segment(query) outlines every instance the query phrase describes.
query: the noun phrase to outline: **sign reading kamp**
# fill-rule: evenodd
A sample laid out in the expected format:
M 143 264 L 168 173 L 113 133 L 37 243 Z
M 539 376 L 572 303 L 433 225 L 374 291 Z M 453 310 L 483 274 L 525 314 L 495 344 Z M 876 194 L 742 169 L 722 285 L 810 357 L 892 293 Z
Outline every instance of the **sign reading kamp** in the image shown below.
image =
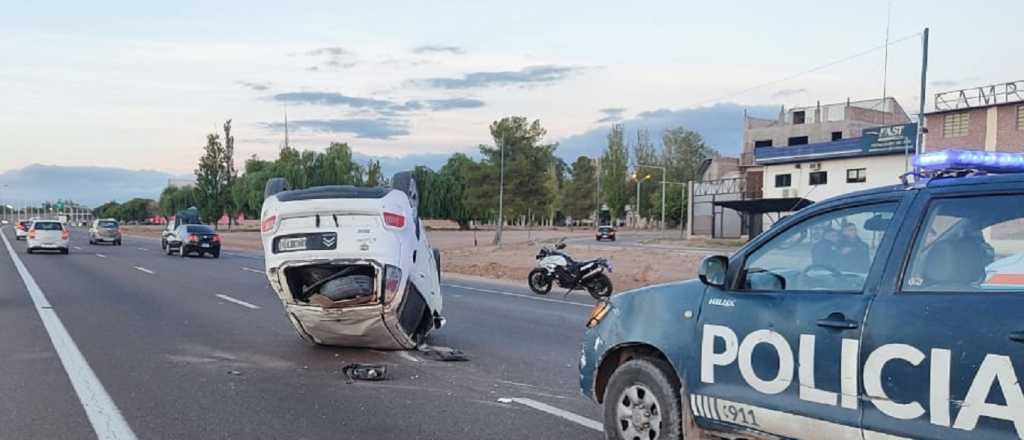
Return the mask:
M 767 164 L 790 163 L 818 160 L 888 154 L 902 153 L 906 151 L 913 153 L 915 148 L 917 127 L 916 123 L 903 124 L 877 127 L 863 129 L 861 137 L 844 139 L 836 141 L 794 146 L 764 147 L 755 148 L 754 155 L 756 164 Z
M 963 109 L 1006 103 L 1020 102 L 1024 101 L 1024 80 L 1016 81 L 959 90 L 949 91 L 936 94 L 934 99 L 936 111 L 941 111 Z

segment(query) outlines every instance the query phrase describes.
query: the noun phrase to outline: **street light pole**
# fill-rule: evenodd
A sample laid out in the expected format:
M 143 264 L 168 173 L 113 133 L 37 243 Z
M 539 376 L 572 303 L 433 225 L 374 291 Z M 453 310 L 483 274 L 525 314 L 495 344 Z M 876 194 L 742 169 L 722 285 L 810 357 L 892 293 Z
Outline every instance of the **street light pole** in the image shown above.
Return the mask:
M 655 168 L 661 170 L 662 174 L 662 196 L 661 219 L 661 224 L 660 228 L 664 231 L 665 225 L 665 208 L 666 200 L 665 195 L 667 174 L 666 171 L 667 171 L 665 167 L 650 165 L 637 164 L 637 169 L 642 168 L 640 167 Z

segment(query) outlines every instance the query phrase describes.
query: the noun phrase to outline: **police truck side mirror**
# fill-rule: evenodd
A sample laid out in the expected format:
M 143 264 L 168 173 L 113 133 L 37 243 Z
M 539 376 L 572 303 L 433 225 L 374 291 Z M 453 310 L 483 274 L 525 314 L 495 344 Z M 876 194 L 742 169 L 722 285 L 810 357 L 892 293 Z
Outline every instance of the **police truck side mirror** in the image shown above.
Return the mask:
M 726 279 L 726 274 L 728 266 L 728 258 L 720 255 L 714 255 L 703 258 L 698 274 L 699 279 L 706 285 L 717 287 L 724 287 Z

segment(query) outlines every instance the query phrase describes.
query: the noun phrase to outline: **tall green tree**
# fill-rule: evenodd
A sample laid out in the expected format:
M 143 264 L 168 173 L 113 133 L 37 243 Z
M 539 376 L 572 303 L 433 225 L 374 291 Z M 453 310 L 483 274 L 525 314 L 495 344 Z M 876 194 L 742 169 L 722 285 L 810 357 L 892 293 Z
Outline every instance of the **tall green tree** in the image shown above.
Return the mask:
M 379 160 L 370 160 L 367 165 L 366 178 L 366 186 L 371 187 L 375 187 L 384 185 L 384 179 L 382 173 L 381 165 Z
M 472 219 L 481 219 L 485 216 L 483 212 L 473 210 L 470 203 L 467 203 L 467 184 L 473 175 L 480 174 L 480 165 L 461 152 L 452 155 L 440 171 L 440 179 L 445 184 L 439 187 L 444 190 L 446 197 L 444 218 L 455 221 L 459 224 L 460 229 L 469 229 Z
M 629 156 L 624 137 L 624 128 L 622 124 L 615 124 L 611 128 L 607 138 L 607 145 L 601 159 L 600 166 L 602 193 L 603 202 L 607 204 L 613 219 L 623 217 L 624 209 L 629 199 L 628 174 Z
M 224 125 L 224 172 L 226 173 L 225 182 L 225 210 L 228 214 L 228 228 L 230 229 L 234 222 L 234 218 L 238 213 L 242 211 L 242 207 L 236 204 L 236 199 L 232 197 L 233 191 L 238 175 L 234 161 L 234 138 L 231 134 L 231 121 L 229 118 Z
M 204 147 L 204 155 L 200 157 L 198 165 L 195 171 L 197 182 L 195 189 L 195 194 L 201 216 L 204 222 L 214 224 L 215 228 L 218 220 L 226 211 L 228 195 L 227 190 L 228 175 L 225 163 L 225 151 L 218 134 L 210 134 L 207 138 L 207 143 Z
M 563 188 L 563 208 L 566 214 L 575 219 L 582 219 L 593 215 L 597 207 L 595 195 L 597 183 L 596 167 L 593 159 L 585 156 L 579 156 L 572 164 L 570 173 L 571 177 Z
M 660 191 L 656 193 L 661 187 L 660 179 L 662 177 L 657 169 L 648 167 L 642 167 L 642 165 L 662 166 L 662 161 L 646 129 L 638 129 L 637 133 L 636 142 L 633 146 L 633 156 L 635 163 L 634 172 L 631 176 L 630 183 L 634 210 L 639 209 L 640 214 L 647 215 L 653 212 L 652 207 L 657 203 L 660 210 Z M 640 200 L 635 200 L 637 192 L 636 185 L 640 185 Z

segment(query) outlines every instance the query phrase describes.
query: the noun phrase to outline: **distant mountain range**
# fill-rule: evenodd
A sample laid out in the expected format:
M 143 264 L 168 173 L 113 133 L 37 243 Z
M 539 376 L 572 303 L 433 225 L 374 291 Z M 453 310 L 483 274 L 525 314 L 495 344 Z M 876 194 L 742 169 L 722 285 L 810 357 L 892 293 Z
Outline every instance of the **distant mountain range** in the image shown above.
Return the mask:
M 159 171 L 98 167 L 60 166 L 33 164 L 21 169 L 0 173 L 0 204 L 18 201 L 39 201 L 69 199 L 93 207 L 112 200 L 122 202 L 135 197 L 157 198 L 170 179 L 193 179 L 190 175 L 181 176 Z M 606 120 L 596 127 L 579 134 L 561 139 L 556 153 L 564 160 L 571 163 L 579 154 L 594 157 L 601 154 L 606 144 L 606 138 L 611 123 L 622 122 L 627 130 L 626 137 L 628 142 L 635 140 L 635 129 L 647 129 L 654 143 L 660 145 L 661 134 L 665 129 L 681 126 L 700 132 L 707 143 L 728 156 L 739 152 L 742 139 L 744 110 L 753 115 L 770 117 L 779 110 L 774 106 L 744 106 L 733 103 L 723 103 L 708 107 L 676 110 L 664 109 L 642 112 L 630 118 Z M 399 157 L 375 157 L 355 152 L 352 157 L 363 166 L 371 159 L 379 159 L 385 176 L 422 165 L 438 171 L 451 156 L 447 153 L 434 153 L 416 154 Z M 469 147 L 466 151 L 472 158 L 480 155 L 475 148 Z
M 72 200 L 85 205 L 93 207 L 112 200 L 122 202 L 135 197 L 157 198 L 170 178 L 183 177 L 164 172 L 149 170 L 134 170 L 106 167 L 76 166 L 64 166 L 33 164 L 20 169 L 0 173 L 0 203 L 11 204 L 18 202 L 34 202 L 64 200 Z

